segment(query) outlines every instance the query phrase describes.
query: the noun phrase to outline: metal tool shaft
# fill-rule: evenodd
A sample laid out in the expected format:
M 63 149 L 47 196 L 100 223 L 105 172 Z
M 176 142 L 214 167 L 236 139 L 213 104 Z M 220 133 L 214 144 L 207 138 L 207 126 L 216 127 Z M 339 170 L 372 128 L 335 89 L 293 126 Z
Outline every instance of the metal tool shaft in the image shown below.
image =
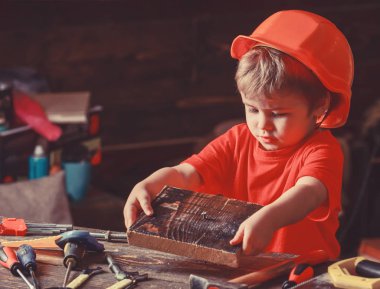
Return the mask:
M 16 269 L 17 272 L 19 276 L 23 279 L 30 289 L 36 289 L 36 288 L 33 284 L 32 285 L 29 281 L 23 274 L 19 269 Z
M 109 231 L 107 231 L 103 233 L 91 232 L 90 231 L 90 235 L 97 239 L 99 239 L 107 241 L 120 241 L 128 239 L 125 233 L 113 233 Z
M 68 281 L 68 279 L 72 269 L 72 263 L 73 263 L 72 261 L 68 261 L 68 264 L 67 269 L 65 274 L 63 283 L 62 287 L 66 287 L 66 285 Z
M 30 267 L 29 271 L 33 281 L 34 285 L 36 289 L 40 289 L 39 283 L 36 277 L 34 270 L 31 268 Z

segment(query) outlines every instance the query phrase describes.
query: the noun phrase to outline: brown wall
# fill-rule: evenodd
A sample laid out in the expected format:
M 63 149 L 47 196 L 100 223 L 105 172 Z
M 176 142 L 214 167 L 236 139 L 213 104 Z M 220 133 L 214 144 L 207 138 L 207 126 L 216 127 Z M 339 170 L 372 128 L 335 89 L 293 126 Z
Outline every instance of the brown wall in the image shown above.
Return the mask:
M 229 45 L 237 34 L 249 34 L 257 24 L 276 11 L 286 9 L 303 9 L 318 13 L 332 20 L 346 35 L 352 47 L 355 59 L 355 74 L 351 114 L 346 128 L 356 128 L 360 124 L 364 110 L 378 99 L 377 83 L 378 79 L 377 68 L 380 64 L 380 2 L 376 0 L 314 1 L 253 1 L 169 0 L 139 1 L 0 1 L 0 69 L 23 66 L 32 67 L 47 77 L 51 91 L 91 90 L 93 103 L 104 106 L 102 138 L 105 146 L 103 163 L 94 173 L 93 182 L 104 189 L 125 196 L 136 182 L 159 167 L 182 159 L 192 152 L 192 147 L 187 144 L 169 146 L 131 149 L 113 149 L 113 145 L 207 135 L 217 123 L 233 118 L 242 117 L 242 109 L 233 79 L 236 62 L 229 57 Z
M 0 13 L 0 68 L 23 66 L 33 67 L 46 76 L 52 91 L 88 90 L 92 91 L 92 102 L 104 106 L 103 137 L 105 144 L 114 144 L 203 135 L 211 130 L 215 124 L 226 119 L 240 117 L 242 112 L 233 79 L 236 62 L 229 57 L 229 46 L 235 35 L 251 33 L 252 28 L 273 12 L 283 9 L 306 9 L 320 14 L 332 20 L 347 36 L 354 52 L 356 69 L 350 123 L 360 120 L 364 109 L 378 97 L 375 85 L 377 78 L 377 67 L 380 63 L 379 53 L 380 49 L 380 3 L 374 0 L 353 1 L 200 1 L 8 1 L 2 1 Z

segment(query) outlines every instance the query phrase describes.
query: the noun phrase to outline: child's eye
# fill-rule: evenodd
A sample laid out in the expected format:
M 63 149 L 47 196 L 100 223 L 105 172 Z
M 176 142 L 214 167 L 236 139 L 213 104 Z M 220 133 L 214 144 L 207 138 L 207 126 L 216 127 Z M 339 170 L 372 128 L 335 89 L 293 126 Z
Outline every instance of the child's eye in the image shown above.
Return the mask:
M 253 107 L 249 107 L 248 110 L 249 113 L 256 113 L 259 111 L 257 109 Z
M 280 113 L 272 112 L 273 117 L 284 117 L 290 114 L 288 113 Z

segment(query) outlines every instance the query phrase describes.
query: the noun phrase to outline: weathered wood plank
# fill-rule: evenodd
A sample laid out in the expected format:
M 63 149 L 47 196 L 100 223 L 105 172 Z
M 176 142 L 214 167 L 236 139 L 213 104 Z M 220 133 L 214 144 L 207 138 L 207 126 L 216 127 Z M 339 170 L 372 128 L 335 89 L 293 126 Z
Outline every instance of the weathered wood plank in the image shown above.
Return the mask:
M 220 195 L 215 195 L 205 194 L 169 187 L 165 187 L 152 203 L 153 208 L 155 213 L 154 216 L 147 216 L 143 213 L 140 214 L 138 219 L 128 232 L 128 239 L 130 244 L 181 255 L 233 267 L 239 266 L 239 258 L 241 250 L 241 246 L 231 246 L 229 242 L 233 237 L 238 229 L 239 225 L 247 218 L 259 210 L 262 206 L 233 199 L 229 199 Z
M 266 268 L 270 266 L 286 260 L 290 262 L 294 259 L 295 255 L 279 254 L 275 255 L 271 254 L 263 254 L 256 257 L 246 257 L 244 260 L 244 266 L 240 268 L 230 268 L 226 266 L 212 264 L 201 261 L 197 261 L 189 258 L 158 251 L 151 250 L 130 245 L 123 243 L 117 243 L 103 242 L 106 249 L 120 266 L 122 270 L 133 271 L 137 271 L 141 273 L 148 273 L 149 280 L 139 284 L 138 288 L 148 288 L 189 289 L 189 275 L 194 274 L 216 278 L 230 279 L 255 271 Z M 60 286 L 63 280 L 65 269 L 62 263 L 62 251 L 48 252 L 43 254 L 39 251 L 37 255 L 38 268 L 37 275 L 42 287 L 46 288 L 54 286 Z M 96 289 L 105 288 L 113 284 L 116 280 L 113 275 L 109 270 L 103 254 L 92 253 L 86 256 L 82 265 L 83 268 L 92 268 L 100 266 L 105 270 L 105 273 L 93 276 L 83 287 Z M 21 278 L 14 277 L 9 271 L 0 266 L 0 289 L 28 288 Z M 6 237 L 0 237 L 0 242 L 7 240 L 17 240 L 37 237 Z M 76 277 L 80 272 L 74 272 L 71 277 Z M 261 288 L 269 288 L 265 286 Z

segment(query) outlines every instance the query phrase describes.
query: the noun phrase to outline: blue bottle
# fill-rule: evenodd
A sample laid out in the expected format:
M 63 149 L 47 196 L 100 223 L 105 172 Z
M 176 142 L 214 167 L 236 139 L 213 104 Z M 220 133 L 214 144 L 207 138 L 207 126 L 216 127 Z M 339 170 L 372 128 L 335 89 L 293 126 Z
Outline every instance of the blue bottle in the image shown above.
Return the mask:
M 37 145 L 35 148 L 33 155 L 29 157 L 29 179 L 35 179 L 43 177 L 48 175 L 48 159 L 44 152 L 43 148 L 41 145 Z

